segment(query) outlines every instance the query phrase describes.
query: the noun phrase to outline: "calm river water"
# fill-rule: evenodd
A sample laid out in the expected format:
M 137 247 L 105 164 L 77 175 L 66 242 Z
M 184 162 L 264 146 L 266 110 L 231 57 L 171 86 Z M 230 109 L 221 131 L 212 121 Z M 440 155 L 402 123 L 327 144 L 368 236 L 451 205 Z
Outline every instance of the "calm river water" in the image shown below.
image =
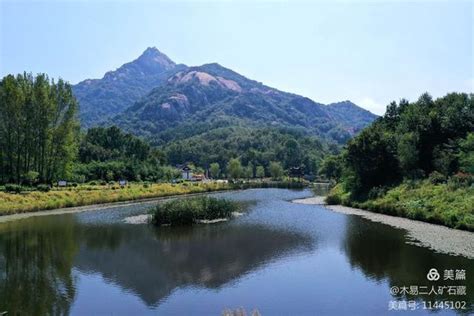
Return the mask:
M 292 199 L 312 196 L 309 190 L 258 189 L 214 194 L 221 197 L 250 202 L 246 214 L 229 222 L 185 228 L 155 228 L 145 224 L 126 224 L 124 218 L 145 213 L 151 204 L 139 204 L 73 214 L 38 216 L 0 224 L 0 313 L 7 310 L 9 315 L 45 315 L 49 314 L 96 315 L 220 315 L 226 309 L 244 308 L 248 313 L 256 309 L 263 315 L 390 315 L 401 313 L 392 310 L 396 305 L 410 315 L 427 314 L 439 315 L 456 313 L 449 310 L 439 311 L 435 314 L 423 309 L 423 301 L 465 301 L 468 309 L 474 302 L 474 260 L 442 254 L 407 243 L 405 231 L 350 215 L 335 213 L 321 206 L 290 203 Z M 443 270 L 466 270 L 466 280 L 457 281 L 443 280 Z M 459 295 L 448 294 L 448 287 L 440 294 L 423 294 L 426 285 L 428 291 L 434 286 L 455 286 Z M 427 281 L 427 272 L 434 267 L 442 274 L 438 282 Z M 419 293 L 405 291 L 410 286 L 418 287 Z M 418 305 L 411 311 L 413 301 Z M 467 293 L 461 294 L 464 285 Z M 408 308 L 403 301 L 411 302 Z

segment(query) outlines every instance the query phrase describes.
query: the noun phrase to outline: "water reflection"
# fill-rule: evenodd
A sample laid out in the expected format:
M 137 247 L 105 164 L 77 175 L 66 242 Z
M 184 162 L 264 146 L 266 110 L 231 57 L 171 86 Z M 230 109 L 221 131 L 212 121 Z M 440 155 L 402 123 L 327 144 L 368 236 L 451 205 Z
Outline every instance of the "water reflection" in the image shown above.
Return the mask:
M 389 226 L 381 224 L 375 225 L 371 222 L 352 215 L 351 219 L 347 222 L 343 248 L 352 267 L 360 269 L 366 276 L 378 281 L 386 279 L 391 286 L 427 286 L 429 291 L 433 285 L 437 291 L 439 286 L 455 285 L 466 286 L 468 294 L 456 296 L 448 295 L 446 288 L 442 295 L 411 295 L 406 293 L 394 295 L 394 299 L 419 300 L 427 301 L 444 300 L 456 301 L 463 300 L 468 301 L 466 313 L 473 310 L 471 305 L 474 301 L 474 278 L 468 276 L 472 270 L 472 260 L 461 257 L 435 253 L 429 249 L 416 246 L 405 242 L 405 233 L 401 230 L 395 229 Z M 443 280 L 444 269 L 450 270 L 463 269 L 467 271 L 467 279 L 454 281 L 450 280 Z M 431 268 L 436 268 L 441 274 L 440 280 L 436 282 L 428 281 L 426 275 Z
M 71 303 L 75 296 L 75 287 L 71 272 L 74 257 L 78 250 L 74 219 L 73 217 L 53 217 L 46 221 L 42 218 L 32 218 L 26 221 L 20 221 L 5 223 L 0 226 L 0 311 L 8 311 L 8 315 L 61 315 L 68 314 Z
M 359 312 L 370 312 L 372 306 L 382 313 L 387 311 L 390 286 L 427 285 L 426 274 L 430 268 L 468 270 L 467 280 L 459 283 L 467 286 L 467 295 L 457 300 L 467 300 L 470 306 L 474 300 L 474 278 L 470 277 L 473 261 L 460 257 L 438 254 L 428 249 L 407 244 L 404 231 L 356 217 L 334 213 L 314 205 L 293 204 L 287 201 L 308 195 L 309 191 L 296 193 L 288 190 L 250 190 L 241 192 L 225 193 L 226 197 L 247 201 L 256 201 L 249 214 L 231 222 L 183 228 L 156 228 L 146 225 L 131 225 L 123 223 L 123 217 L 145 213 L 147 206 L 141 205 L 119 207 L 102 211 L 63 215 L 36 217 L 0 224 L 0 311 L 9 311 L 8 315 L 62 315 L 74 312 L 82 315 L 89 305 L 112 313 L 123 313 L 118 306 L 126 306 L 122 301 L 132 296 L 137 303 L 129 309 L 132 314 L 138 310 L 152 313 L 163 309 L 173 311 L 181 307 L 185 314 L 193 312 L 189 297 L 199 296 L 202 305 L 212 305 L 211 313 L 226 304 L 238 303 L 235 307 L 247 304 L 269 314 L 326 311 L 348 314 L 357 306 Z M 102 297 L 104 288 L 115 293 L 108 302 L 95 301 L 90 297 Z M 454 300 L 449 295 L 436 298 Z M 434 297 L 418 296 L 424 300 Z M 208 309 L 201 314 L 210 314 Z
M 271 260 L 303 247 L 308 241 L 306 237 L 286 232 L 282 232 L 255 225 L 225 225 L 203 226 L 184 228 L 163 228 L 157 229 L 140 225 L 117 225 L 113 228 L 120 232 L 122 241 L 117 247 L 114 239 L 109 242 L 101 241 L 102 245 L 112 244 L 113 248 L 88 247 L 91 241 L 90 237 L 77 255 L 75 262 L 76 268 L 85 272 L 98 272 L 106 278 L 126 289 L 135 293 L 148 305 L 155 306 L 175 289 L 180 287 L 195 286 L 210 288 L 218 288 L 238 278 L 261 265 Z M 106 236 L 96 235 L 97 240 L 108 238 Z

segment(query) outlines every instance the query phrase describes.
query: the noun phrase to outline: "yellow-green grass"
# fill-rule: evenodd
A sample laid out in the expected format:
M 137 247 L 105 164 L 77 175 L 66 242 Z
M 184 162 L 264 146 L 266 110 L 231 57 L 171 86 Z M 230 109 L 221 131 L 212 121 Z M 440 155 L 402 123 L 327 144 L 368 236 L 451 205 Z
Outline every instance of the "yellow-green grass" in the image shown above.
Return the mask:
M 474 186 L 455 186 L 445 183 L 437 184 L 433 184 L 426 180 L 415 184 L 404 183 L 387 191 L 386 193 L 379 197 L 361 202 L 351 200 L 350 194 L 344 191 L 343 187 L 340 183 L 332 189 L 326 200 L 328 204 L 341 204 L 371 211 L 409 218 L 443 225 L 454 228 L 474 231 Z
M 55 189 L 48 192 L 40 192 L 36 191 L 18 194 L 13 194 L 0 192 L 0 215 L 47 210 L 69 207 L 124 201 L 152 198 L 195 193 L 207 192 L 232 189 L 227 183 L 192 183 L 170 184 L 166 183 L 154 184 L 144 184 L 132 183 L 122 188 L 116 185 L 93 186 L 87 185 L 83 185 L 73 188 Z

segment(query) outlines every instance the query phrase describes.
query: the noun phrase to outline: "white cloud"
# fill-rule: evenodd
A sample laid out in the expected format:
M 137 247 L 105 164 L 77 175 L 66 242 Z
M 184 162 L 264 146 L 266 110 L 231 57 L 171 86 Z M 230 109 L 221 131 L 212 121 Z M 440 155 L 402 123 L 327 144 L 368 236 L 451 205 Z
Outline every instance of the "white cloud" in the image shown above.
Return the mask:
M 368 110 L 373 113 L 378 115 L 382 115 L 384 114 L 386 109 L 386 105 L 380 103 L 373 99 L 369 97 L 365 97 L 354 103 Z

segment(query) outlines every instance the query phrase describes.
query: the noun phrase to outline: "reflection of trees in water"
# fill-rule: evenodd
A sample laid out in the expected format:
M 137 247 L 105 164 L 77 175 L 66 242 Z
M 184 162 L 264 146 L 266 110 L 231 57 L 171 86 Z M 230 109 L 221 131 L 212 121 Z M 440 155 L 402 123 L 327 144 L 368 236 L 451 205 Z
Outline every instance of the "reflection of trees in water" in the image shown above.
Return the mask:
M 0 226 L 0 311 L 8 311 L 8 315 L 50 315 L 68 314 L 71 303 L 75 295 L 74 281 L 71 274 L 73 258 L 77 250 L 77 242 L 74 227 L 74 217 L 34 217 L 27 219 L 5 223 Z
M 401 230 L 395 229 L 386 225 L 378 224 L 353 216 L 348 222 L 343 247 L 352 267 L 358 268 L 368 277 L 377 280 L 387 279 L 390 286 L 408 286 L 413 285 L 434 287 L 448 285 L 467 285 L 467 296 L 439 295 L 430 295 L 406 296 L 407 300 L 420 299 L 425 301 L 444 300 L 457 301 L 466 300 L 469 307 L 474 301 L 474 277 L 469 275 L 472 271 L 473 261 L 465 258 L 436 253 L 428 249 L 405 243 L 405 233 Z M 467 279 L 463 281 L 443 281 L 443 273 L 445 269 L 465 269 L 467 273 Z M 435 268 L 441 273 L 441 279 L 437 282 L 431 282 L 427 280 L 426 275 L 431 268 Z
M 141 225 L 116 225 L 115 229 L 120 230 L 123 238 L 121 244 L 112 250 L 106 249 L 97 250 L 89 247 L 82 247 L 75 264 L 80 270 L 100 273 L 106 278 L 112 280 L 123 288 L 129 289 L 135 292 L 149 305 L 155 305 L 177 288 L 188 286 L 201 286 L 211 288 L 217 288 L 245 274 L 275 258 L 281 256 L 298 247 L 309 245 L 311 242 L 305 237 L 287 232 L 273 230 L 255 225 L 234 225 L 221 224 L 183 228 L 154 228 Z
M 149 305 L 154 305 L 179 287 L 194 286 L 217 288 L 242 276 L 274 259 L 300 249 L 307 249 L 314 243 L 311 239 L 291 232 L 275 230 L 256 225 L 236 225 L 228 223 L 184 228 L 156 228 L 145 225 L 112 224 L 108 225 L 80 225 L 74 215 L 37 217 L 0 224 L 0 311 L 7 311 L 12 315 L 24 315 L 67 314 L 75 297 L 75 284 L 72 272 L 73 266 L 82 271 L 98 273 L 123 288 L 132 290 Z

